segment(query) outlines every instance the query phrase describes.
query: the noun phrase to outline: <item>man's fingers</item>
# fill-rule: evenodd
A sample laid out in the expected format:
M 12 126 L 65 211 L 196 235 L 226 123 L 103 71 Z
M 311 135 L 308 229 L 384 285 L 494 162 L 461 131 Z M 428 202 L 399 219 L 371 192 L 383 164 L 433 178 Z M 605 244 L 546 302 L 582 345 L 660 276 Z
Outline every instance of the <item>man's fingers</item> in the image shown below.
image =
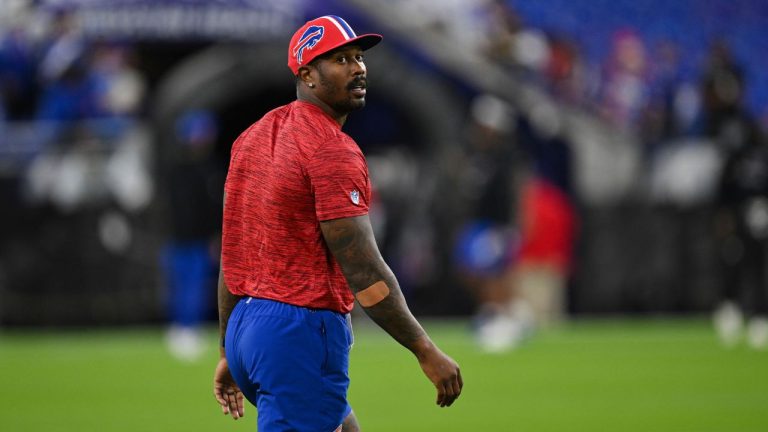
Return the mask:
M 436 404 L 442 407 L 449 406 L 458 398 L 461 392 L 463 385 L 460 374 L 458 374 L 434 384 L 437 390 L 437 395 Z
M 459 396 L 461 392 L 462 386 L 460 375 L 445 380 L 438 386 L 438 399 L 437 403 L 442 407 L 451 406 L 453 403 Z
M 242 392 L 238 391 L 236 396 L 237 402 L 237 410 L 239 414 L 240 417 L 243 417 L 244 413 L 244 396 Z
M 436 384 L 437 391 L 437 395 L 436 404 L 442 406 L 443 406 L 443 401 L 445 397 L 445 388 L 442 383 L 437 383 L 439 384 Z
M 455 398 L 458 398 L 461 393 L 462 389 L 462 386 L 460 374 L 455 378 L 457 379 L 452 380 L 452 384 L 453 392 L 455 396 Z
M 221 358 L 214 374 L 214 395 L 221 408 L 224 415 L 230 414 L 235 421 L 244 415 L 244 396 L 232 378 L 227 365 L 226 359 Z
M 445 397 L 444 396 L 443 405 L 441 406 L 445 407 L 449 406 L 452 404 L 456 397 L 452 390 L 449 383 L 448 385 L 447 383 L 447 388 L 448 390 Z
M 446 384 L 447 390 L 447 391 L 443 399 L 442 407 L 446 407 L 451 405 L 456 398 L 456 395 L 453 391 L 449 383 Z
M 229 390 L 226 395 L 227 403 L 227 407 L 229 412 L 233 419 L 237 420 L 241 417 L 240 411 L 238 407 L 237 395 L 235 391 Z
M 453 390 L 452 386 L 449 380 L 446 380 L 441 383 L 441 387 L 442 391 L 438 397 L 438 404 L 442 407 L 450 406 L 455 399 L 457 395 Z
M 215 398 L 220 405 L 224 415 L 228 414 L 228 407 L 227 409 L 228 404 L 221 389 L 216 387 L 215 389 L 214 387 L 214 394 Z
M 220 405 L 224 406 L 226 405 L 226 401 L 220 393 L 215 393 L 215 397 L 217 401 Z

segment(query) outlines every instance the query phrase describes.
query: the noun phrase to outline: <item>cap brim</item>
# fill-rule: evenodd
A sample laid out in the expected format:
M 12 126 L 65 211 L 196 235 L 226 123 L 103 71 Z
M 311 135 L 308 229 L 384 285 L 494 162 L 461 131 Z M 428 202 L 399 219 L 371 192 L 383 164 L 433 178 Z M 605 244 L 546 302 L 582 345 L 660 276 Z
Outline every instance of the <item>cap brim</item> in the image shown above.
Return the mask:
M 329 50 L 327 52 L 334 50 L 343 46 L 352 45 L 356 45 L 360 46 L 362 50 L 367 50 L 373 47 L 383 40 L 383 36 L 376 34 L 366 34 L 359 36 L 343 42 Z

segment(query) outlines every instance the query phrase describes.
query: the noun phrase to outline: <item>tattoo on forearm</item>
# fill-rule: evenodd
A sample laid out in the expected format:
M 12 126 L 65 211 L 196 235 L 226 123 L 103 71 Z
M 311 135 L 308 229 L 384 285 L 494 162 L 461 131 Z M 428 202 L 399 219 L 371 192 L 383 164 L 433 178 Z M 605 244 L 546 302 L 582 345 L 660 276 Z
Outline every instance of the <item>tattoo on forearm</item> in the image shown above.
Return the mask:
M 348 218 L 321 223 L 323 234 L 327 245 L 340 265 L 353 293 L 357 293 L 380 281 L 384 282 L 391 291 L 387 297 L 372 306 L 364 308 L 367 314 L 383 329 L 404 346 L 412 348 L 413 342 L 425 336 L 425 332 L 410 312 L 394 275 L 386 264 L 378 251 L 368 217 L 363 216 L 354 218 Z
M 399 289 L 396 289 L 388 298 L 373 306 L 365 309 L 366 313 L 381 327 L 390 334 L 393 338 L 406 347 L 411 348 L 414 342 L 425 336 L 425 332 L 415 319 L 407 307 Z

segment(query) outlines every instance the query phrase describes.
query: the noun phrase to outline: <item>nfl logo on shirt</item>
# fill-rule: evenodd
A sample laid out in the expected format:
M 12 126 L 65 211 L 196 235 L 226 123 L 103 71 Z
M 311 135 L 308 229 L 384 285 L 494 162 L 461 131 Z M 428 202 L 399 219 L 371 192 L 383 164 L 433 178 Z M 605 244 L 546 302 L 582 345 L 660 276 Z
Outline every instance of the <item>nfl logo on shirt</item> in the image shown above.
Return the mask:
M 359 200 L 360 196 L 359 195 L 359 191 L 355 190 L 353 190 L 350 194 L 351 201 L 356 205 L 359 205 Z

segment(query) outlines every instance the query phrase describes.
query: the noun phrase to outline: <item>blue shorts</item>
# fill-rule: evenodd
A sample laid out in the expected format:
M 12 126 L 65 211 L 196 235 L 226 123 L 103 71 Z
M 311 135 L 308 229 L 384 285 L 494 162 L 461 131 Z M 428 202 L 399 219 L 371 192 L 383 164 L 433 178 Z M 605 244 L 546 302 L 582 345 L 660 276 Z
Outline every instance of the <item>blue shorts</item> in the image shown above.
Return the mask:
M 353 340 L 349 315 L 326 310 L 314 310 L 269 300 L 246 297 L 238 302 L 229 319 L 225 340 L 225 351 L 231 373 L 247 399 L 257 407 L 259 432 L 305 431 L 310 432 L 334 432 L 352 410 L 346 398 L 350 380 L 348 375 L 349 355 Z

